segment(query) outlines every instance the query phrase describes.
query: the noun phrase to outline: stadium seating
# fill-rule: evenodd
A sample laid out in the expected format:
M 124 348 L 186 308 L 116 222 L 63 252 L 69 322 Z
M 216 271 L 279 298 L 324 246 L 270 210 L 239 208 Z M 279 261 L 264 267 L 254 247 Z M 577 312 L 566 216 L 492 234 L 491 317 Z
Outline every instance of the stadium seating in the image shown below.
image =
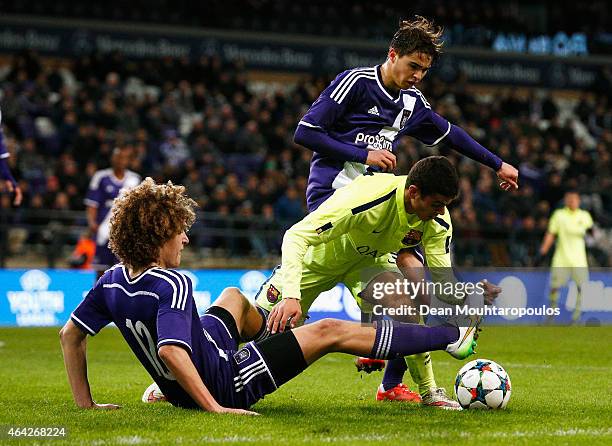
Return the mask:
M 43 244 L 51 255 L 58 255 L 57 245 L 70 245 L 78 240 L 84 220 L 82 199 L 93 171 L 107 166 L 113 145 L 132 143 L 137 154 L 131 167 L 142 174 L 186 184 L 206 215 L 195 229 L 193 245 L 207 255 L 218 251 L 227 256 L 278 254 L 280 231 L 305 213 L 303 200 L 311 153 L 291 142 L 296 123 L 330 78 L 305 78 L 291 88 L 252 90 L 245 71 L 239 65 L 225 64 L 214 58 L 203 58 L 194 63 L 176 59 L 126 61 L 121 54 L 94 55 L 77 61 L 43 61 L 35 53 L 24 52 L 2 65 L 2 114 L 12 167 L 25 193 L 25 203 L 21 210 L 9 212 L 10 202 L 5 194 L 0 201 L 3 225 L 28 231 L 24 242 Z M 521 191 L 513 196 L 500 192 L 492 172 L 441 147 L 440 151 L 456 159 L 462 176 L 462 195 L 452 210 L 456 229 L 455 246 L 458 265 L 515 264 L 528 261 L 545 230 L 550 210 L 558 204 L 564 188 L 577 187 L 596 221 L 605 228 L 612 224 L 611 165 L 612 141 L 609 97 L 590 93 L 555 95 L 538 91 L 475 87 L 463 76 L 448 84 L 432 76 L 420 87 L 438 112 L 467 129 L 476 139 L 521 169 Z M 400 143 L 398 172 L 406 172 L 411 163 L 433 151 L 408 138 Z M 4 254 L 18 252 L 22 237 L 6 236 L 0 242 Z M 609 264 L 605 247 L 594 251 L 598 263 Z M 58 222 L 41 225 L 50 210 L 54 211 Z

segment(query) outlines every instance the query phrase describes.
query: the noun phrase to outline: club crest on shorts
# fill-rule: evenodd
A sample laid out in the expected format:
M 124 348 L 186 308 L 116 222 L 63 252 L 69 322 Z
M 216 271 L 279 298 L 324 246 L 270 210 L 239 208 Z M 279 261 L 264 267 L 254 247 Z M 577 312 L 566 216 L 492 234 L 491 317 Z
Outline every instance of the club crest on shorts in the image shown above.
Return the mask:
M 250 358 L 250 352 L 251 351 L 246 348 L 242 348 L 242 349 L 236 352 L 233 356 L 233 357 L 237 364 L 240 364 Z
M 423 233 L 420 231 L 412 229 L 406 234 L 402 240 L 402 244 L 409 246 L 417 245 L 421 241 L 422 235 Z
M 272 285 L 269 285 L 269 287 L 267 291 L 267 300 L 271 303 L 275 303 L 279 300 L 280 296 L 280 292 L 277 288 Z

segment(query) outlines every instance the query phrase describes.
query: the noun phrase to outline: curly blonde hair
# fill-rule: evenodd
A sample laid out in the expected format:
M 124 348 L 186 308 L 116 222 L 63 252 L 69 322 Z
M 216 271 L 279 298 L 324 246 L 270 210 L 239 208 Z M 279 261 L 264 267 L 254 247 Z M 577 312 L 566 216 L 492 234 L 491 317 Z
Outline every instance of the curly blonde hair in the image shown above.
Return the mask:
M 141 184 L 116 198 L 111 211 L 109 247 L 118 258 L 126 265 L 136 270 L 145 268 L 158 261 L 159 251 L 163 244 L 178 234 L 189 229 L 195 221 L 195 214 L 194 209 L 197 205 L 195 201 L 185 195 L 185 187 L 173 184 L 169 181 L 165 184 L 156 185 L 153 179 L 147 177 Z
M 443 28 L 434 24 L 434 22 L 429 20 L 422 16 L 416 15 L 414 20 L 404 20 L 400 21 L 399 28 L 393 37 L 390 44 L 390 48 L 392 48 L 401 56 L 407 55 L 415 52 L 427 54 L 431 56 L 434 62 L 438 59 L 442 51 L 443 42 L 441 40 L 443 33 Z

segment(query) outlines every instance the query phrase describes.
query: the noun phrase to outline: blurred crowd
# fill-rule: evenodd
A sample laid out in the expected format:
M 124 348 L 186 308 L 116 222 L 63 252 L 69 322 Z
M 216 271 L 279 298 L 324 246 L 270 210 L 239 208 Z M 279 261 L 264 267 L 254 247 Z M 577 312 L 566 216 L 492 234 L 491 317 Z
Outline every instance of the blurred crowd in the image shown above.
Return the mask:
M 537 0 L 528 2 L 517 0 L 492 0 L 485 2 L 474 0 L 417 0 L 404 4 L 394 1 L 358 2 L 351 0 L 292 2 L 280 0 L 211 0 L 203 2 L 155 0 L 135 0 L 128 2 L 117 0 L 89 3 L 61 0 L 52 2 L 40 1 L 26 2 L 11 0 L 2 2 L 2 11 L 8 13 L 49 16 L 55 17 L 137 22 L 233 30 L 318 35 L 348 38 L 378 39 L 386 42 L 395 31 L 399 20 L 411 17 L 414 13 L 433 18 L 447 29 L 446 44 L 490 47 L 496 32 L 524 33 L 529 36 L 582 32 L 588 35 L 592 52 L 604 53 L 609 46 L 610 20 L 608 2 L 602 0 L 566 2 L 562 5 L 553 0 Z
M 283 229 L 305 215 L 305 190 L 312 153 L 292 142 L 296 123 L 332 78 L 304 78 L 292 87 L 254 89 L 240 63 L 227 64 L 212 56 L 193 62 L 183 59 L 128 61 L 121 54 L 93 55 L 72 62 L 42 61 L 34 54 L 27 51 L 0 68 L 2 121 L 12 169 L 26 196 L 21 209 L 11 214 L 15 224 L 34 225 L 49 219 L 47 215 L 28 210 L 84 210 L 83 198 L 94 171 L 108 166 L 111 150 L 118 145 L 131 147 L 134 155 L 130 168 L 142 175 L 183 184 L 199 203 L 203 216 L 192 230 L 192 245 L 208 249 L 222 248 L 233 255 L 277 256 Z M 453 157 L 461 173 L 461 197 L 452 207 L 457 264 L 467 265 L 527 265 L 546 228 L 548 218 L 568 188 L 579 188 L 584 204 L 600 227 L 612 227 L 612 115 L 609 95 L 584 92 L 573 101 L 543 93 L 504 88 L 478 93 L 461 74 L 453 83 L 443 83 L 433 75 L 420 87 L 436 111 L 451 121 L 462 126 L 481 143 L 521 170 L 521 189 L 511 195 L 500 190 L 493 172 L 441 146 L 432 150 L 407 137 L 399 144 L 397 173 L 406 173 L 413 162 L 435 150 Z M 608 251 L 596 243 L 593 253 L 600 264 L 609 265 Z M 0 195 L 0 212 L 11 207 L 8 195 Z

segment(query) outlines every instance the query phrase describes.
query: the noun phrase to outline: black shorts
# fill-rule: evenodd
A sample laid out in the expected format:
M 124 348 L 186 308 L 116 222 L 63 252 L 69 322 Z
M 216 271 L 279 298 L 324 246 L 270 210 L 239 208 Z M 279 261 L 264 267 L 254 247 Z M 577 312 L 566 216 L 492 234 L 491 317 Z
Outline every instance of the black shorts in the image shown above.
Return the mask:
M 249 407 L 267 394 L 271 393 L 280 386 L 301 373 L 307 366 L 301 348 L 294 335 L 290 330 L 280 334 L 274 335 L 260 342 L 249 342 L 239 348 L 239 333 L 236 322 L 230 312 L 221 307 L 212 305 L 201 318 L 203 326 L 215 340 L 219 348 L 232 351 L 236 370 L 234 382 L 236 392 L 245 392 L 245 407 Z

